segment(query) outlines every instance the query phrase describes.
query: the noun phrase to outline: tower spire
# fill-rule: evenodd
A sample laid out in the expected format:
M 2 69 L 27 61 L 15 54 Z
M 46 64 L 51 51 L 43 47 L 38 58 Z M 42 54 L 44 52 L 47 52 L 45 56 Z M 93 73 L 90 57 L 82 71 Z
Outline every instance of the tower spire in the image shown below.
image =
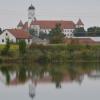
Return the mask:
M 31 22 L 35 20 L 35 8 L 32 3 L 31 4 L 28 9 L 28 27 L 30 27 Z

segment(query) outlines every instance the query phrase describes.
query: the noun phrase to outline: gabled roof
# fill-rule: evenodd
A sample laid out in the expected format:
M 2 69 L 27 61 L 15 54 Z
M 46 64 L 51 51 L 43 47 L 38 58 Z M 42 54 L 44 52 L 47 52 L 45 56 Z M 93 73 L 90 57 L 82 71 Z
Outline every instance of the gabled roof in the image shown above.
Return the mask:
M 23 27 L 23 22 L 20 20 L 19 25 L 18 23 L 17 27 Z
M 79 19 L 76 25 L 84 25 L 81 19 Z
M 32 37 L 30 34 L 20 29 L 7 29 L 7 31 L 8 31 L 14 36 L 18 39 L 31 39 Z
M 57 21 L 43 20 L 39 20 L 32 22 L 31 25 L 39 25 L 41 29 L 42 28 L 47 29 L 51 29 L 55 27 L 57 23 L 58 24 L 61 24 L 61 28 L 64 29 L 74 29 L 75 27 L 75 25 L 73 21 Z

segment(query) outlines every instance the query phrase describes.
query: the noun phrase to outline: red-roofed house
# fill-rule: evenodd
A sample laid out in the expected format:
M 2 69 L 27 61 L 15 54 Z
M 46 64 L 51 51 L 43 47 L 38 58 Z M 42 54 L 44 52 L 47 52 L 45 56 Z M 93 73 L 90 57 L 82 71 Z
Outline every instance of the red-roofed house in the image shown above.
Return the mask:
M 32 42 L 32 36 L 28 33 L 23 30 L 19 29 L 8 29 L 4 31 L 0 36 L 0 44 L 6 44 L 6 41 L 8 37 L 10 41 L 14 43 L 18 42 L 20 40 L 26 40 L 24 41 L 28 44 L 31 44 Z

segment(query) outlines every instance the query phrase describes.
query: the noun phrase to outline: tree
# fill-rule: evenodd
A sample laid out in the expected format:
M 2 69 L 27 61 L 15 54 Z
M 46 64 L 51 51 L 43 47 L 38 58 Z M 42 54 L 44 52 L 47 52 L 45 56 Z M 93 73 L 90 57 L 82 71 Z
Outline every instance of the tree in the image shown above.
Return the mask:
M 50 43 L 55 43 L 53 44 L 58 43 L 63 43 L 64 38 L 65 36 L 63 32 L 62 34 L 61 24 L 56 24 L 55 28 L 54 28 L 50 31 L 49 36 Z
M 0 34 L 2 34 L 2 32 L 3 32 L 1 28 L 0 29 Z
M 100 27 L 91 27 L 87 29 L 87 32 L 88 36 L 100 36 Z
M 38 35 L 36 30 L 32 29 L 29 29 L 29 33 L 33 36 L 37 36 Z
M 74 33 L 73 31 L 74 35 L 74 36 L 78 37 L 82 36 L 86 36 L 86 32 L 84 28 L 82 27 L 80 28 L 75 28 Z
M 24 40 L 20 40 L 19 43 L 19 51 L 20 55 L 24 55 L 26 52 L 26 42 Z
M 48 34 L 41 31 L 39 34 L 39 38 L 42 39 L 48 39 Z
M 2 55 L 9 55 L 10 45 L 10 41 L 7 37 L 6 42 L 6 44 L 2 51 L 1 52 Z

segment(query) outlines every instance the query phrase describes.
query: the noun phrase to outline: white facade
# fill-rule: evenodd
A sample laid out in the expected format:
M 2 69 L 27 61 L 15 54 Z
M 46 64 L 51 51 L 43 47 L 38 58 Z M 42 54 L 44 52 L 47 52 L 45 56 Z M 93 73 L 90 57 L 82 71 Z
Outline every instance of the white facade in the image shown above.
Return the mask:
M 6 44 L 6 40 L 9 39 L 11 41 L 9 42 L 15 43 L 19 42 L 17 41 L 22 39 L 17 39 L 13 34 L 12 34 L 7 30 L 5 30 L 0 36 L 0 44 Z M 25 40 L 26 44 L 31 44 L 32 43 L 32 39 L 23 39 L 21 40 Z
M 30 19 L 32 21 L 34 19 L 35 15 L 35 10 L 31 9 L 29 9 L 28 12 L 28 19 Z
M 33 25 L 30 27 L 37 31 L 38 35 L 41 31 L 42 32 L 49 34 L 52 29 L 45 28 L 44 30 L 44 28 L 40 28 L 40 26 L 38 25 Z M 73 33 L 73 31 L 76 29 L 63 29 L 63 31 L 62 31 L 65 35 L 65 36 L 69 38 L 74 36 Z
M 39 25 L 31 25 L 31 29 L 33 29 L 37 32 L 37 36 L 39 36 L 40 30 L 40 29 Z
M 0 36 L 0 44 L 6 44 L 6 41 L 8 37 L 10 41 L 16 43 L 16 39 L 15 36 L 13 36 L 10 32 L 6 30 L 6 31 L 3 32 Z
M 76 25 L 76 28 L 84 28 L 84 25 Z
M 74 36 L 73 33 L 74 29 L 63 29 L 63 34 L 64 32 L 65 36 L 69 38 Z
M 45 33 L 50 34 L 48 33 L 52 30 L 50 29 L 40 29 L 40 31 Z
M 35 20 L 35 9 L 33 5 L 31 5 L 28 10 L 28 26 L 30 26 L 31 22 Z

